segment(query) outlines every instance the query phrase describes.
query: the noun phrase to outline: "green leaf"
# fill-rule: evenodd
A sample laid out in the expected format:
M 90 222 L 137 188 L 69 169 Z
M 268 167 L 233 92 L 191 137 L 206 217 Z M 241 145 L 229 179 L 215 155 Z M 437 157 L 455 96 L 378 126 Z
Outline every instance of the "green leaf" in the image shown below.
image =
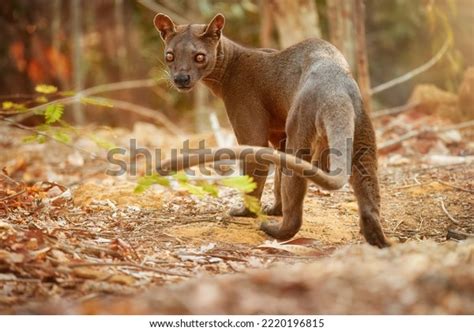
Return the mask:
M 37 126 L 36 125 L 36 130 L 42 132 L 48 132 L 51 128 L 52 127 L 48 124 L 41 124 Z
M 43 95 L 38 97 L 34 100 L 38 103 L 44 103 L 48 102 L 48 99 L 44 96 Z
M 66 133 L 59 131 L 58 131 L 53 134 L 53 138 L 58 141 L 61 142 L 65 143 L 69 143 L 71 141 L 71 137 Z
M 60 104 L 53 104 L 48 106 L 46 110 L 44 115 L 45 115 L 46 124 L 51 124 L 57 122 L 62 117 L 64 110 L 64 105 Z
M 47 137 L 43 135 L 39 135 L 39 133 L 36 137 L 36 141 L 40 144 L 44 144 L 47 140 Z
M 35 91 L 39 93 L 48 94 L 56 93 L 58 91 L 57 87 L 50 85 L 42 84 L 35 86 Z
M 108 101 L 101 98 L 89 97 L 82 97 L 80 100 L 81 103 L 87 105 L 92 105 L 104 107 L 113 108 L 114 106 L 112 103 Z
M 4 101 L 2 104 L 2 108 L 5 110 L 9 110 L 9 109 L 13 108 L 14 104 L 13 102 L 9 101 Z
M 22 140 L 23 143 L 32 143 L 37 141 L 37 136 L 35 135 L 30 135 L 23 137 Z
M 254 182 L 252 178 L 246 175 L 247 176 L 242 176 L 226 178 L 227 179 L 220 180 L 220 184 L 224 186 L 236 189 L 239 191 L 243 193 L 249 193 L 253 191 L 257 186 L 255 182 Z
M 2 104 L 2 109 L 6 110 L 10 110 L 23 111 L 27 110 L 27 109 L 24 105 L 16 103 L 9 101 L 4 101 Z
M 205 196 L 207 193 L 202 187 L 188 183 L 183 183 L 185 182 L 181 183 L 180 182 L 180 186 L 191 194 L 193 195 L 201 198 Z
M 206 193 L 214 197 L 218 197 L 218 195 L 219 191 L 217 186 L 205 182 L 197 184 L 206 192 Z
M 259 199 L 253 196 L 246 194 L 243 197 L 245 207 L 251 211 L 259 216 L 261 216 L 262 215 L 260 202 Z
M 37 109 L 32 112 L 36 115 L 39 115 L 44 116 L 45 110 L 43 109 Z
M 74 96 L 76 93 L 73 91 L 63 91 L 58 94 L 61 96 L 67 97 L 71 96 Z
M 118 147 L 115 144 L 104 139 L 95 135 L 88 135 L 88 136 L 95 144 L 101 148 L 108 150 Z
M 157 174 L 156 174 L 148 176 L 144 176 L 138 179 L 137 185 L 134 190 L 134 193 L 142 193 L 152 186 L 152 185 L 157 184 L 162 186 L 169 187 L 170 183 L 168 179 Z
M 185 172 L 183 171 L 181 171 L 173 175 L 173 178 L 179 182 L 181 184 L 190 182 Z

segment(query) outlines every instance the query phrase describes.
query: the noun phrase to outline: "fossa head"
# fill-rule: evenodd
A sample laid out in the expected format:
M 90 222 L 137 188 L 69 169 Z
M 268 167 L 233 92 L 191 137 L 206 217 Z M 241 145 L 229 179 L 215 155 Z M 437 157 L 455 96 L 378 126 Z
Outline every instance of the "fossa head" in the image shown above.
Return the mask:
M 154 19 L 154 24 L 165 44 L 165 61 L 169 69 L 171 78 L 174 84 L 179 91 L 190 91 L 199 80 L 209 75 L 213 70 L 215 66 L 217 58 L 217 49 L 225 22 L 225 18 L 222 14 L 218 14 L 207 24 L 175 25 L 171 18 L 163 14 L 157 14 Z

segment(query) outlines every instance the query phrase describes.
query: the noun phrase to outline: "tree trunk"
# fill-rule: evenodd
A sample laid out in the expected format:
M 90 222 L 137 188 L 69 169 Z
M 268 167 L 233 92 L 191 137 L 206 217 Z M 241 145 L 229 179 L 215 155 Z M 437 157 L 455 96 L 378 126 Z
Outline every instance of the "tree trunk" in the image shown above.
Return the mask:
M 352 16 L 354 9 L 354 2 L 346 0 L 327 0 L 327 11 L 328 15 L 330 42 L 340 50 L 350 64 L 352 70 L 355 71 L 356 67 L 355 62 L 355 48 L 354 41 L 355 37 Z
M 355 0 L 354 4 L 353 19 L 356 32 L 357 74 L 358 82 L 365 108 L 370 113 L 372 112 L 370 90 L 370 80 L 366 45 L 365 26 L 365 7 L 364 0 Z
M 60 34 L 59 32 L 61 28 L 61 0 L 54 0 L 51 2 L 52 6 L 52 10 L 53 16 L 51 24 L 51 32 L 52 46 L 55 50 L 59 51 L 61 42 L 59 36 L 60 38 Z
M 72 19 L 72 41 L 73 45 L 72 49 L 73 63 L 73 87 L 77 93 L 84 88 L 84 75 L 82 65 L 82 41 L 81 43 L 82 35 L 82 15 L 81 0 L 72 0 L 71 3 L 70 8 Z M 80 103 L 75 103 L 73 107 L 73 117 L 76 124 L 83 125 L 85 121 L 84 113 Z
M 271 13 L 272 8 L 267 0 L 263 0 L 260 4 L 261 16 L 260 33 L 259 38 L 260 36 L 260 46 L 264 48 L 272 48 L 272 34 L 274 26 L 273 22 L 272 11 Z
M 128 72 L 127 59 L 127 52 L 125 34 L 125 25 L 124 0 L 114 0 L 114 12 L 115 30 L 117 45 L 116 55 L 118 64 L 118 79 L 123 81 L 123 77 L 127 77 Z
M 319 25 L 319 19 L 315 1 L 311 0 L 266 0 L 272 13 L 279 36 L 280 47 L 285 48 L 290 46 L 305 39 L 313 37 L 321 37 L 321 33 Z

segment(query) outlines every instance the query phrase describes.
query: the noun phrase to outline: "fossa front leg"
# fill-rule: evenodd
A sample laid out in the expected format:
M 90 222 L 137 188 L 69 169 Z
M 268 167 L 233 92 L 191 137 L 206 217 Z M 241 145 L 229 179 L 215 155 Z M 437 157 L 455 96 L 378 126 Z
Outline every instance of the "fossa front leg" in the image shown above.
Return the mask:
M 283 216 L 282 207 L 282 198 L 281 185 L 282 169 L 275 166 L 274 185 L 274 199 L 273 204 L 265 206 L 262 211 L 267 215 L 272 216 Z M 275 133 L 270 135 L 270 140 L 272 147 L 280 151 L 284 152 L 286 148 L 286 134 L 283 132 L 279 133 Z
M 235 133 L 237 140 L 240 145 L 250 145 L 255 146 L 268 147 L 268 116 L 264 109 L 253 104 L 245 106 L 241 102 L 236 104 L 240 104 L 237 108 L 227 109 L 229 117 Z M 244 175 L 252 177 L 257 186 L 255 190 L 249 194 L 260 201 L 264 187 L 269 168 L 267 165 L 253 163 L 242 161 L 243 171 Z M 257 215 L 244 206 L 236 206 L 229 211 L 230 216 L 246 217 L 256 217 Z

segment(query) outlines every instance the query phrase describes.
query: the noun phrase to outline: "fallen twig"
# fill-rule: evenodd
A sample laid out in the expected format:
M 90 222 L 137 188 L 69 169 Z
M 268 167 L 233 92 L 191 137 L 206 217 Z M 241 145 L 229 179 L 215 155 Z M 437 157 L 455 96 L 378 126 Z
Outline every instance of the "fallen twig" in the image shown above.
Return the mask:
M 88 267 L 127 267 L 145 270 L 145 271 L 149 271 L 168 275 L 173 276 L 186 277 L 190 277 L 190 275 L 185 274 L 177 272 L 164 270 L 131 263 L 109 263 L 103 262 L 105 263 L 85 263 L 71 264 L 67 266 L 71 268 Z
M 457 225 L 458 225 L 461 223 L 453 217 L 448 211 L 445 206 L 444 203 L 443 199 L 440 200 L 441 204 L 441 207 L 443 211 L 448 217 L 451 221 L 453 223 Z
M 399 221 L 393 229 L 392 232 L 395 232 L 400 225 L 404 222 L 403 218 L 401 221 Z
M 440 184 L 448 186 L 456 189 L 459 190 L 469 193 L 473 194 L 474 192 L 473 190 L 471 190 L 457 186 L 454 185 L 447 182 L 441 180 L 437 180 Z
M 184 253 L 183 256 L 194 256 L 211 257 L 218 258 L 224 260 L 236 261 L 241 262 L 247 262 L 247 260 L 241 258 L 230 256 L 218 254 L 210 253 Z
M 17 186 L 21 185 L 21 183 L 11 178 L 6 172 L 5 168 L 1 171 L 0 172 L 0 176 L 11 184 Z
M 1 198 L 0 199 L 1 202 L 9 200 L 21 195 L 25 193 L 27 191 L 24 189 L 16 193 L 9 196 L 8 196 Z
M 411 103 L 404 105 L 386 109 L 379 110 L 372 113 L 371 116 L 373 119 L 378 118 L 384 116 L 386 116 L 398 114 L 412 109 L 419 105 L 419 103 Z
M 461 240 L 465 240 L 469 238 L 474 238 L 474 235 L 462 231 L 450 229 L 449 228 L 447 234 L 446 238 L 449 239 Z
M 101 256 L 101 254 L 106 254 L 112 256 L 116 258 L 122 258 L 122 255 L 115 251 L 110 249 L 105 248 L 98 246 L 89 245 L 81 244 L 80 247 L 84 253 L 90 253 L 99 256 Z

